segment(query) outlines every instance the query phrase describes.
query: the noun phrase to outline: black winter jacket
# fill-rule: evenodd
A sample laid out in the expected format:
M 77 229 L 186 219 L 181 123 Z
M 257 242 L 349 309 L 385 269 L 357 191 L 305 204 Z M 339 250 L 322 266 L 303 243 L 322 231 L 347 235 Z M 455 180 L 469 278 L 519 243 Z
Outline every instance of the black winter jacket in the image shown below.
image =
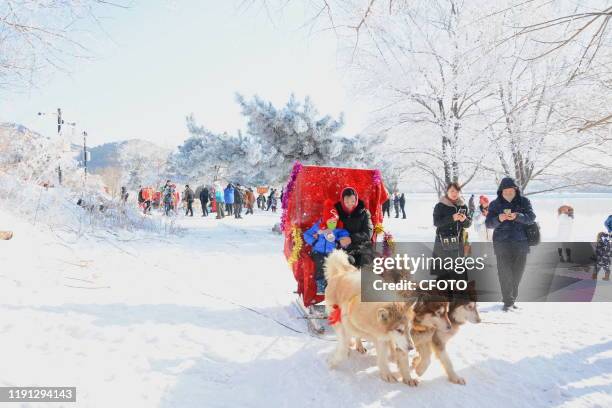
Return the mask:
M 234 204 L 243 204 L 243 198 L 241 190 L 238 187 L 234 187 Z
M 335 204 L 335 208 L 338 212 L 339 218 L 343 225 L 343 228 L 349 232 L 351 240 L 351 244 L 345 249 L 347 253 L 353 257 L 355 266 L 359 267 L 371 263 L 374 257 L 374 252 L 372 242 L 373 230 L 373 226 L 370 212 L 366 208 L 363 200 L 359 200 L 357 205 L 350 214 L 345 211 L 340 202 Z
M 365 242 L 371 242 L 373 234 L 373 226 L 370 213 L 365 207 L 364 201 L 358 199 L 358 203 L 356 207 L 351 213 L 347 213 L 342 206 L 340 202 L 336 203 L 335 207 L 338 213 L 340 221 L 343 223 L 343 228 L 349 232 L 352 244 L 359 244 Z
M 462 242 L 463 238 L 462 230 L 469 227 L 472 221 L 469 216 L 468 209 L 463 200 L 460 198 L 453 204 L 446 196 L 442 196 L 434 208 L 433 215 L 433 222 L 436 229 L 436 236 L 435 241 L 440 243 L 440 238 L 458 237 Z M 467 218 L 462 222 L 453 220 L 453 215 L 460 212 L 462 209 Z
M 193 202 L 195 198 L 195 195 L 194 191 L 190 188 L 186 188 L 184 192 L 184 199 L 188 202 Z
M 200 201 L 204 203 L 207 203 L 209 200 L 209 190 L 205 187 L 201 189 L 199 196 Z
M 528 249 L 527 236 L 525 230 L 525 225 L 534 223 L 536 216 L 532 209 L 531 203 L 526 197 L 522 196 L 519 189 L 512 178 L 506 176 L 501 182 L 497 192 L 497 198 L 490 203 L 488 212 L 485 223 L 488 228 L 494 228 L 493 237 L 493 242 L 522 242 Z M 504 209 L 518 214 L 516 219 L 512 221 L 508 220 L 501 222 L 498 215 L 504 213 Z M 502 195 L 502 191 L 507 188 L 516 188 L 516 194 L 514 198 L 511 202 L 506 201 Z

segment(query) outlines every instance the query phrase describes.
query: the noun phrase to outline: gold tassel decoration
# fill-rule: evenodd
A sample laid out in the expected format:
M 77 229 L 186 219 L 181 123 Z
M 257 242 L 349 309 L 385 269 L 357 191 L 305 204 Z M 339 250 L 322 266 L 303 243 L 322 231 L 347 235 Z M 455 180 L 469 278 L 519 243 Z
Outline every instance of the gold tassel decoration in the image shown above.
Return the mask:
M 302 233 L 301 229 L 296 226 L 292 226 L 292 233 L 293 245 L 292 249 L 291 254 L 288 260 L 289 265 L 291 266 L 299 260 L 301 250 L 303 246 Z

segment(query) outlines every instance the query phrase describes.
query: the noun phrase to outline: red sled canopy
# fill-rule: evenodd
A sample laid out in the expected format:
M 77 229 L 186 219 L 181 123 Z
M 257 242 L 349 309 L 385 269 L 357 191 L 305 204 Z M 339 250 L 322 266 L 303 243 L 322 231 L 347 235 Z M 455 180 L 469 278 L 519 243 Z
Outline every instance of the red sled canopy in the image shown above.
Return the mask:
M 315 267 L 310 255 L 311 248 L 304 242 L 302 233 L 322 217 L 323 203 L 328 199 L 338 203 L 342 190 L 346 187 L 353 187 L 371 214 L 374 227 L 374 233 L 372 239 L 376 241 L 376 235 L 382 231 L 382 205 L 388 198 L 388 194 L 383 184 L 379 170 L 342 168 L 311 166 L 305 166 L 297 161 L 294 166 L 288 183 L 285 188 L 282 202 L 283 208 L 281 227 L 285 237 L 284 252 L 298 285 L 298 292 L 302 297 L 304 305 L 308 306 L 321 302 L 324 296 L 316 296 Z

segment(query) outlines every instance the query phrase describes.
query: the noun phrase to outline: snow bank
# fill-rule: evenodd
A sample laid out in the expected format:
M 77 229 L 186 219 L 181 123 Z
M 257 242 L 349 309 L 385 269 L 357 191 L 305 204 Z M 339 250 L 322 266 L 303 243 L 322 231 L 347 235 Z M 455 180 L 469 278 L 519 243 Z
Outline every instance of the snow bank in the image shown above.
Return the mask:
M 0 207 L 17 214 L 21 219 L 27 220 L 34 225 L 47 227 L 55 233 L 67 239 L 76 239 L 86 234 L 117 233 L 126 234 L 143 232 L 163 235 L 181 233 L 173 218 L 167 218 L 144 216 L 135 205 L 125 205 L 109 199 L 102 194 L 92 191 L 78 192 L 62 186 L 48 188 L 32 183 L 22 182 L 13 177 L 6 175 L 0 175 Z M 3 230 L 11 227 L 0 225 Z

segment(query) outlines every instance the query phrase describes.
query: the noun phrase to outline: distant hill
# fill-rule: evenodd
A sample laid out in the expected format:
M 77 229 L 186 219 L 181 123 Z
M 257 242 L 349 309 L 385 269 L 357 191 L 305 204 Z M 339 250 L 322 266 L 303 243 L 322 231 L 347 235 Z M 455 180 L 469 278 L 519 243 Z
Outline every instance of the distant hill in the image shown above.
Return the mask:
M 132 139 L 125 141 L 107 143 L 97 146 L 87 147 L 91 154 L 91 159 L 88 164 L 89 169 L 94 172 L 98 169 L 106 167 L 121 166 L 120 159 L 122 151 L 137 151 L 146 156 L 157 157 L 168 155 L 172 149 L 161 147 L 149 141 L 138 139 Z

